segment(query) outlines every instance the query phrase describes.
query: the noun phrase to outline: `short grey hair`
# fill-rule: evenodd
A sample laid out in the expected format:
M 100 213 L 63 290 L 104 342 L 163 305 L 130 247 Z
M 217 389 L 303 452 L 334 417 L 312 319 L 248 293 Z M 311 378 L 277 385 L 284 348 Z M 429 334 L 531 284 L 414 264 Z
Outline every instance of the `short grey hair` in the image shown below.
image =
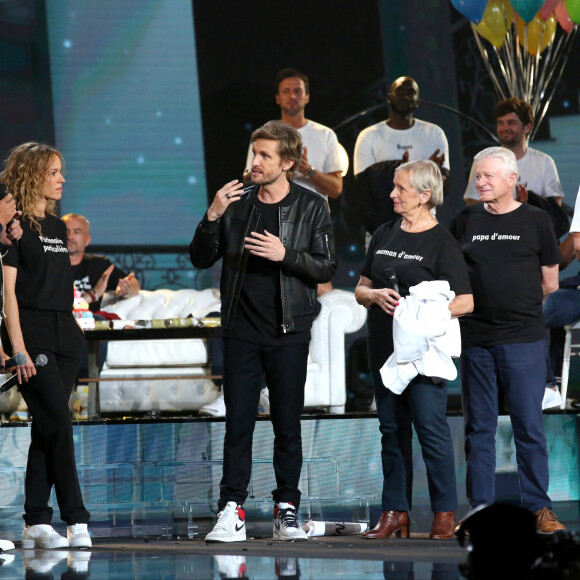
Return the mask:
M 443 201 L 443 179 L 439 168 L 436 163 L 430 160 L 416 160 L 402 164 L 395 169 L 395 175 L 400 171 L 405 171 L 409 172 L 409 179 L 412 186 L 419 195 L 426 190 L 431 190 L 431 195 L 429 200 L 426 205 L 430 209 L 442 205 Z
M 518 177 L 518 169 L 516 155 L 510 150 L 503 147 L 489 147 L 478 153 L 474 158 L 474 162 L 475 164 L 480 161 L 486 159 L 499 159 L 503 161 L 503 168 L 504 176 L 507 177 L 511 174 L 515 173 Z

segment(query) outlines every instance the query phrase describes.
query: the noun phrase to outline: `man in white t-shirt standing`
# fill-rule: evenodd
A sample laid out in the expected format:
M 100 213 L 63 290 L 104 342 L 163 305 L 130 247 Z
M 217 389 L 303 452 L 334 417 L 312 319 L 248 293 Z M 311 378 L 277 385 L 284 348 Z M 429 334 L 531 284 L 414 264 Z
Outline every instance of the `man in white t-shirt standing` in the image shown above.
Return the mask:
M 337 199 L 342 192 L 343 182 L 342 178 L 348 169 L 348 158 L 337 137 L 333 130 L 323 125 L 310 120 L 305 117 L 305 107 L 310 102 L 309 80 L 306 75 L 294 69 L 282 69 L 276 76 L 275 81 L 277 90 L 276 97 L 276 103 L 280 106 L 282 122 L 298 130 L 302 138 L 303 144 L 303 154 L 300 164 L 297 168 L 295 182 L 328 198 Z M 249 172 L 251 166 L 252 154 L 250 145 L 247 158 L 245 174 Z
M 310 102 L 309 77 L 295 69 L 287 68 L 280 71 L 275 77 L 276 101 L 281 110 L 281 121 L 300 132 L 303 143 L 303 153 L 293 181 L 328 198 L 336 199 L 341 195 L 343 187 L 343 176 L 348 170 L 348 157 L 345 150 L 340 144 L 334 131 L 328 127 L 305 118 L 305 107 Z M 333 290 L 332 282 L 318 285 L 318 296 Z M 248 151 L 244 178 L 249 175 L 252 159 L 252 143 Z
M 554 160 L 548 155 L 528 146 L 528 141 L 534 122 L 534 114 L 531 105 L 523 100 L 515 98 L 510 98 L 499 102 L 496 106 L 495 113 L 497 124 L 497 133 L 500 145 L 512 151 L 516 157 L 518 168 L 519 180 L 515 192 L 517 201 L 528 202 L 528 192 L 532 192 L 543 198 L 553 198 L 560 207 L 564 195 Z M 464 197 L 468 206 L 480 201 L 475 188 L 475 173 L 472 165 L 469 182 Z
M 386 120 L 366 128 L 359 135 L 356 142 L 354 154 L 354 174 L 357 175 L 374 164 L 388 160 L 412 161 L 421 159 L 434 161 L 439 167 L 445 180 L 449 172 L 449 155 L 447 139 L 442 129 L 436 125 L 414 118 L 414 112 L 419 105 L 419 88 L 414 78 L 403 76 L 394 81 L 387 96 L 387 101 L 390 106 L 390 116 Z
M 414 113 L 419 105 L 419 88 L 417 83 L 412 77 L 404 76 L 394 80 L 387 96 L 390 112 L 389 118 L 364 129 L 357 138 L 354 153 L 354 171 L 356 182 L 360 218 L 367 232 L 367 247 L 371 235 L 378 226 L 396 217 L 390 195 L 393 188 L 394 172 L 397 166 L 408 161 L 423 160 L 432 160 L 437 164 L 445 181 L 450 171 L 448 142 L 443 130 L 437 125 L 415 118 Z

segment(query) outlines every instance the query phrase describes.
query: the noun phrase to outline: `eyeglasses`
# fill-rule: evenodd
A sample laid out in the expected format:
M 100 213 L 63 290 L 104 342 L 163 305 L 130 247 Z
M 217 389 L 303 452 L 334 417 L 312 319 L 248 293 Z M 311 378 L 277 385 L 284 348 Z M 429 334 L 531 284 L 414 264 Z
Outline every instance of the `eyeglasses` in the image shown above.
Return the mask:
M 52 170 L 48 171 L 48 175 L 52 176 L 50 177 L 55 177 L 59 172 L 61 176 L 64 177 L 66 176 L 66 170 L 64 169 L 60 169 L 62 170 Z

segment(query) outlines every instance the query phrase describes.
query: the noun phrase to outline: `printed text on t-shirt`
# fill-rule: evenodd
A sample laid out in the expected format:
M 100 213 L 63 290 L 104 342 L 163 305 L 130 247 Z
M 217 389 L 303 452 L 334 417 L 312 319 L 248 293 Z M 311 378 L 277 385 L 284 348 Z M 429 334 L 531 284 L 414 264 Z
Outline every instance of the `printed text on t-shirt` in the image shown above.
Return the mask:
M 404 251 L 396 252 L 388 250 L 377 250 L 375 254 L 380 254 L 401 259 L 413 260 L 422 261 L 423 257 L 416 254 L 408 254 Z
M 49 251 L 59 253 L 68 253 L 67 247 L 63 245 L 63 241 L 58 238 L 48 238 L 41 236 L 39 236 L 40 241 L 44 243 L 43 247 L 45 252 Z
M 484 234 L 486 235 L 474 235 L 472 238 L 472 242 L 479 241 L 485 241 L 489 240 L 493 241 L 500 240 L 500 241 L 507 240 L 520 240 L 520 235 L 508 234 L 498 234 L 497 232 L 490 235 Z

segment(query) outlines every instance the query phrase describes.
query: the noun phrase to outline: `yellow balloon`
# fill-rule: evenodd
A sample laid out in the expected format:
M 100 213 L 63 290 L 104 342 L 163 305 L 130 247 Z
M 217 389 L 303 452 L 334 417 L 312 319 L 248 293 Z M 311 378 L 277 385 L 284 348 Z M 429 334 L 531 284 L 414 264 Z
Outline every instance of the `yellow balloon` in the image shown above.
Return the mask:
M 479 24 L 474 25 L 478 33 L 484 38 L 490 42 L 497 48 L 501 48 L 504 42 L 508 30 L 513 20 L 514 15 L 512 7 L 508 0 L 489 0 L 481 20 Z
M 535 56 L 543 51 L 553 41 L 557 25 L 557 21 L 553 14 L 544 22 L 539 13 L 527 24 L 517 15 L 517 33 L 520 44 L 525 48 L 525 30 L 527 26 L 527 49 L 529 53 Z

